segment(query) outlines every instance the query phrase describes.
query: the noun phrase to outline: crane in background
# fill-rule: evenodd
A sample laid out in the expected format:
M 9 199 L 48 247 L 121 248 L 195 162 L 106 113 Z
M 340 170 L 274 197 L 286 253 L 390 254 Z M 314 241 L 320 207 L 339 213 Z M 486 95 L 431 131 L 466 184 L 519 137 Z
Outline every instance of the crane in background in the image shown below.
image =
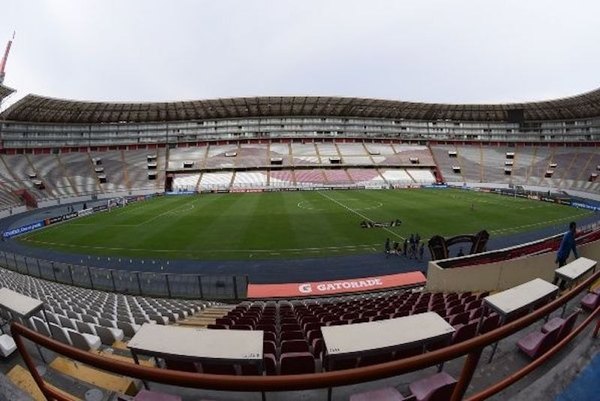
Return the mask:
M 2 84 L 4 80 L 5 74 L 5 68 L 10 50 L 12 45 L 13 40 L 14 40 L 16 32 L 13 32 L 12 38 L 8 41 L 4 54 L 1 60 L 0 61 L 0 84 Z

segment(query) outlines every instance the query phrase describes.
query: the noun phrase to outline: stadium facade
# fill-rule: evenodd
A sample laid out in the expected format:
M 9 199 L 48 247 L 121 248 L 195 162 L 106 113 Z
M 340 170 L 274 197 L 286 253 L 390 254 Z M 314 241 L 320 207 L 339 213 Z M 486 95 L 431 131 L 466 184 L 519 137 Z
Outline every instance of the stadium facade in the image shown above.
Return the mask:
M 390 138 L 408 141 L 472 141 L 489 142 L 576 143 L 600 141 L 600 89 L 576 96 L 540 102 L 489 105 L 466 104 L 462 105 L 417 103 L 385 100 L 333 97 L 256 97 L 162 103 L 108 103 L 75 101 L 28 95 L 0 114 L 3 149 L 31 149 L 65 147 L 126 146 L 162 145 L 213 140 L 254 140 L 264 138 Z M 10 89 L 3 87 L 0 96 L 4 97 L 12 93 Z

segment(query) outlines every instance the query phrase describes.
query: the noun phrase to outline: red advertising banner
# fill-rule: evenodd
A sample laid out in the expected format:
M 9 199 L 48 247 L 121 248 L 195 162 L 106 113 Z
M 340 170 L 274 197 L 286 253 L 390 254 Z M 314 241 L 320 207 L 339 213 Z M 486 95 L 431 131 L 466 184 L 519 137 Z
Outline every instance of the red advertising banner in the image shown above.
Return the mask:
M 425 284 L 426 278 L 420 271 L 392 275 L 378 276 L 353 279 L 315 282 L 276 284 L 249 284 L 247 298 L 255 298 L 296 297 L 309 297 L 358 292 L 373 291 L 397 287 Z

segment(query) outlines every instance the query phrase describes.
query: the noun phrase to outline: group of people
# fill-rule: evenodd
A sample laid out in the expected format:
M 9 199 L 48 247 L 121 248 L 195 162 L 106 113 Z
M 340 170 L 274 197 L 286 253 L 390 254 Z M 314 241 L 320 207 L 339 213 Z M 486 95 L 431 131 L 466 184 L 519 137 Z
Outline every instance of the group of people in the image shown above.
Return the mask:
M 384 247 L 386 258 L 392 255 L 408 257 L 409 259 L 413 259 L 422 261 L 424 257 L 425 243 L 421 241 L 421 236 L 417 233 L 415 234 L 411 234 L 409 238 L 405 238 L 402 247 L 399 242 L 395 241 L 391 244 L 390 238 L 387 238 Z

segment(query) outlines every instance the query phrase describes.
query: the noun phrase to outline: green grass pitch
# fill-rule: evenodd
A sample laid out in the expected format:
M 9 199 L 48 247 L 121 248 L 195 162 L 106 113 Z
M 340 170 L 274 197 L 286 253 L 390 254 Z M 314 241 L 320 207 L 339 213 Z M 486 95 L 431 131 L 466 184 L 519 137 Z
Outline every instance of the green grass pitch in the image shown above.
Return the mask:
M 535 229 L 583 217 L 589 213 L 571 207 L 518 198 L 457 190 L 423 189 L 419 190 L 371 190 L 217 194 L 162 197 L 57 225 L 24 236 L 19 239 L 28 245 L 50 248 L 72 253 L 170 259 L 232 259 L 295 258 L 381 252 L 386 238 L 400 242 L 412 233 L 419 233 L 424 240 L 436 234 L 447 236 L 473 233 L 486 228 L 493 237 Z M 400 227 L 364 229 L 360 227 L 360 221 L 369 220 L 387 222 L 399 218 L 402 222 Z

